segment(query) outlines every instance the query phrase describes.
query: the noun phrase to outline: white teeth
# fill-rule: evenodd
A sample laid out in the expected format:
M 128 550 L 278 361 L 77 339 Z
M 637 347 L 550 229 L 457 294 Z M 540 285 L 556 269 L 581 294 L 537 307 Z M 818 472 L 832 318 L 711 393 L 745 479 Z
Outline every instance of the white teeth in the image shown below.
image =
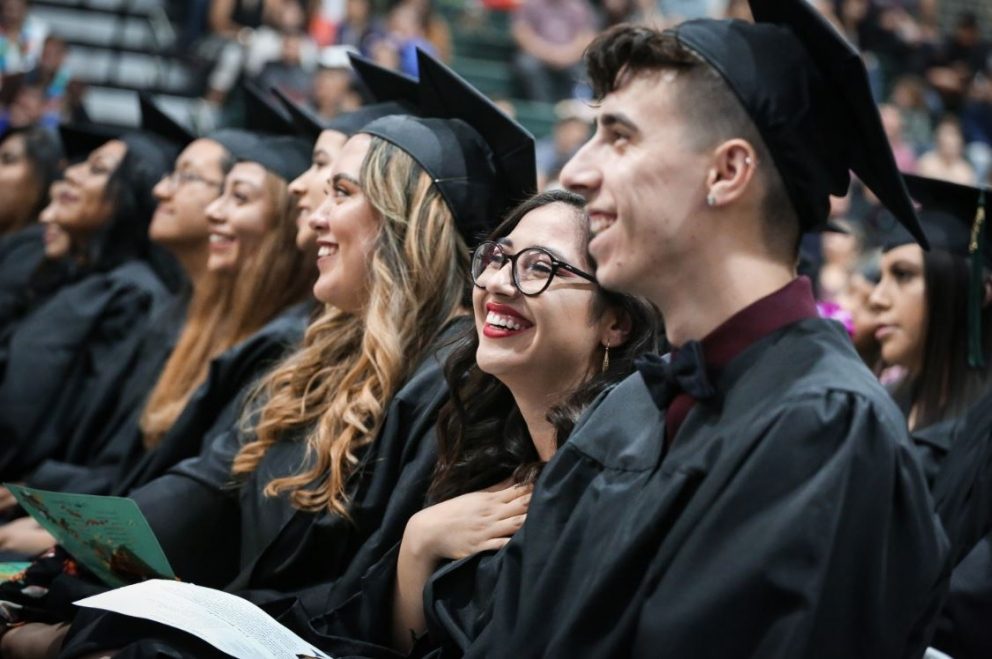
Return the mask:
M 336 251 L 335 246 L 327 245 L 320 245 L 318 249 L 317 254 L 318 258 L 330 255 Z
M 220 243 L 229 242 L 233 240 L 229 237 L 220 235 L 221 234 L 209 234 L 209 243 Z
M 595 235 L 607 229 L 615 222 L 615 218 L 597 216 L 590 219 L 590 232 Z
M 499 314 L 490 310 L 487 315 L 486 322 L 487 324 L 511 330 L 517 330 L 521 329 L 521 324 L 508 315 Z

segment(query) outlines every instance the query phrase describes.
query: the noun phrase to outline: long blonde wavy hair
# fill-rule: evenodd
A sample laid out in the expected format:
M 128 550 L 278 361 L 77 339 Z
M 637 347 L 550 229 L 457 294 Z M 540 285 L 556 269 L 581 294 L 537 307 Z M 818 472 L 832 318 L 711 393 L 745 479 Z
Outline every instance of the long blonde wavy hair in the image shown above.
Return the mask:
M 405 152 L 386 141 L 373 136 L 360 173 L 361 186 L 381 225 L 369 264 L 368 297 L 361 312 L 351 314 L 329 306 L 308 328 L 302 348 L 283 362 L 259 386 L 257 397 L 265 402 L 253 417 L 255 438 L 243 446 L 233 462 L 233 475 L 243 477 L 255 471 L 271 446 L 279 441 L 296 439 L 306 443 L 306 457 L 298 473 L 275 479 L 265 485 L 266 496 L 288 495 L 294 507 L 312 512 L 326 510 L 349 519 L 347 481 L 359 461 L 358 451 L 375 440 L 390 400 L 435 342 L 446 323 L 459 314 L 467 279 L 467 247 L 456 229 L 452 214 L 428 174 Z
M 265 190 L 269 201 L 266 220 L 267 232 L 258 245 L 239 263 L 235 272 L 209 273 L 205 281 L 194 290 L 187 317 L 177 343 L 145 405 L 140 421 L 145 448 L 154 448 L 178 419 L 193 392 L 206 378 L 211 360 L 253 334 L 287 307 L 308 297 L 315 275 L 314 258 L 301 254 L 295 247 L 297 202 L 289 193 L 284 179 L 266 171 Z

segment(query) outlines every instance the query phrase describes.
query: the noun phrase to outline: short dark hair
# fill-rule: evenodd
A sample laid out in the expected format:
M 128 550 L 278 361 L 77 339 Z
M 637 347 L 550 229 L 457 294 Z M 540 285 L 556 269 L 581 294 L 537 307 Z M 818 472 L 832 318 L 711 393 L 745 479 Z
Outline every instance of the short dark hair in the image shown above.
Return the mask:
M 637 76 L 671 70 L 678 75 L 679 107 L 684 108 L 683 116 L 691 120 L 696 129 L 690 137 L 698 149 L 707 149 L 733 138 L 744 139 L 752 145 L 759 161 L 770 165 L 759 169 L 765 188 L 763 204 L 766 242 L 774 253 L 796 257 L 801 233 L 797 214 L 769 150 L 755 125 L 738 98 L 718 72 L 699 55 L 679 41 L 672 31 L 661 31 L 645 26 L 622 24 L 603 32 L 590 44 L 585 53 L 586 66 L 594 94 L 600 99 L 621 88 Z

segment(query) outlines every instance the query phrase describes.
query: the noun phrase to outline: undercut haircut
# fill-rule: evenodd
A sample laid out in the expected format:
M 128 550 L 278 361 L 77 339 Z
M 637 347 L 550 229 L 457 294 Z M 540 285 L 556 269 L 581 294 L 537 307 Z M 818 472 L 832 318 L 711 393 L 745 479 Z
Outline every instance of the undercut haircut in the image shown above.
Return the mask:
M 728 140 L 736 138 L 746 140 L 754 148 L 758 162 L 767 165 L 758 168 L 757 173 L 764 186 L 763 210 L 765 242 L 773 255 L 796 260 L 801 233 L 797 214 L 771 155 L 757 128 L 738 98 L 718 72 L 695 52 L 680 42 L 672 31 L 661 31 L 645 26 L 622 24 L 607 30 L 591 42 L 584 55 L 587 71 L 595 97 L 600 99 L 622 88 L 637 77 L 667 72 L 674 73 L 679 107 L 683 117 L 693 127 L 692 134 L 686 136 L 691 147 L 700 151 L 711 149 Z

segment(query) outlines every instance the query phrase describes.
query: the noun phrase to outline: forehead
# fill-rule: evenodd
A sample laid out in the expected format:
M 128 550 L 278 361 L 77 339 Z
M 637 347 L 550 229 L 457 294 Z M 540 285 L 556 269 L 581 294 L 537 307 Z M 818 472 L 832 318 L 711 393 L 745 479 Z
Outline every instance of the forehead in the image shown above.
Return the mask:
M 918 245 L 913 243 L 898 246 L 891 249 L 884 253 L 882 257 L 883 264 L 891 264 L 900 261 L 923 266 L 923 249 Z
M 335 130 L 324 130 L 319 135 L 314 146 L 314 150 L 322 150 L 331 153 L 340 150 L 347 140 L 347 136 Z
M 570 259 L 578 259 L 586 252 L 585 234 L 583 230 L 584 214 L 578 209 L 560 202 L 556 202 L 533 210 L 526 214 L 510 234 L 505 237 L 512 243 L 512 251 L 519 251 L 529 247 L 538 246 L 550 248 Z
M 371 136 L 364 134 L 358 134 L 348 139 L 333 165 L 333 172 L 336 174 L 346 174 L 354 178 L 359 178 L 362 163 L 370 147 L 371 141 Z
M 127 146 L 122 140 L 111 140 L 94 150 L 91 154 L 91 158 L 99 158 L 115 160 L 123 158 L 127 150 Z
M 187 146 L 180 154 L 176 162 L 177 166 L 187 165 L 200 166 L 220 165 L 220 161 L 223 157 L 225 153 L 225 149 L 218 143 L 208 139 L 200 139 L 196 140 Z
M 599 123 L 612 117 L 627 117 L 644 133 L 655 127 L 670 127 L 674 121 L 680 127 L 684 122 L 678 103 L 679 88 L 677 72 L 666 70 L 641 72 L 627 80 L 623 85 L 603 98 L 599 108 Z
M 11 152 L 20 152 L 24 151 L 25 145 L 24 135 L 17 133 L 13 133 L 3 140 L 0 144 L 0 150 Z
M 264 181 L 266 172 L 265 168 L 260 164 L 253 162 L 240 162 L 235 164 L 228 175 L 228 180 L 233 183 L 242 182 L 246 182 L 261 187 Z

